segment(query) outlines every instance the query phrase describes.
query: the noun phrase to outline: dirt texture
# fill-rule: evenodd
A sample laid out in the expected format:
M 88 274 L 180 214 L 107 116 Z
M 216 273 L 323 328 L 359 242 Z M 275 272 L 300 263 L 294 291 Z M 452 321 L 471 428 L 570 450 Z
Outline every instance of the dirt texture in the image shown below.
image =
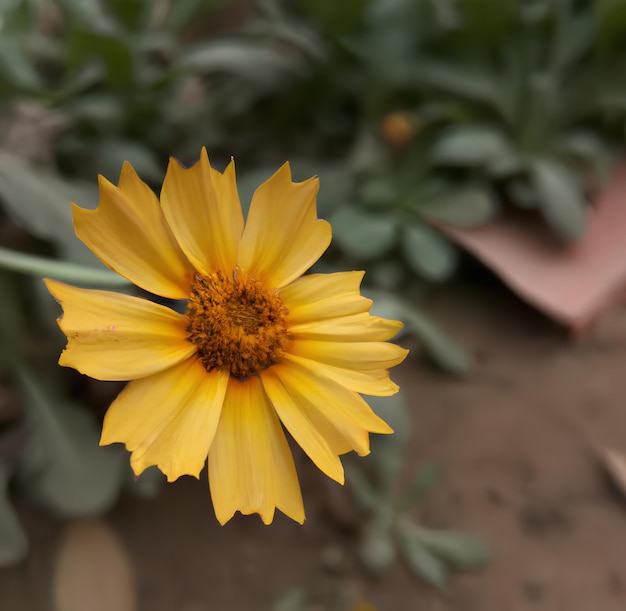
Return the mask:
M 358 530 L 349 528 L 327 506 L 340 500 L 349 516 L 353 511 L 349 491 L 327 483 L 301 456 L 298 461 L 308 519 L 302 527 L 280 516 L 271 527 L 264 527 L 257 517 L 237 517 L 223 528 L 215 522 L 206 482 L 186 478 L 165 487 L 156 502 L 126 497 L 104 518 L 129 555 L 140 611 L 268 611 L 284 590 L 297 585 L 307 591 L 307 611 L 346 611 L 361 599 L 382 611 L 619 611 L 626 609 L 626 499 L 611 482 L 600 460 L 604 449 L 626 452 L 626 311 L 614 311 L 578 342 L 501 288 L 475 286 L 451 288 L 431 298 L 426 307 L 476 360 L 466 380 L 455 379 L 428 368 L 415 353 L 395 374 L 410 402 L 413 429 L 403 465 L 407 479 L 429 461 L 441 467 L 442 479 L 415 510 L 415 517 L 428 526 L 462 529 L 485 538 L 493 549 L 493 560 L 483 571 L 455 576 L 443 595 L 422 583 L 400 561 L 378 578 L 367 574 L 357 560 Z M 33 544 L 29 558 L 17 567 L 0 571 L 0 609 L 10 611 L 50 610 L 56 562 L 65 527 L 33 507 L 21 503 L 19 510 Z

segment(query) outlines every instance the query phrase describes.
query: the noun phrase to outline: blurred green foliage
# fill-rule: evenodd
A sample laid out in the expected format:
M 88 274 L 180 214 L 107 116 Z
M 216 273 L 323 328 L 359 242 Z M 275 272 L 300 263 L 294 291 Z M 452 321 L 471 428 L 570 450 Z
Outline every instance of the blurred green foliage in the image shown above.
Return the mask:
M 237 159 L 241 198 L 245 207 L 255 187 L 288 158 L 297 179 L 320 175 L 319 211 L 333 223 L 332 268 L 368 268 L 367 280 L 380 315 L 401 318 L 436 363 L 457 375 L 468 370 L 469 358 L 414 305 L 429 286 L 448 280 L 457 269 L 458 252 L 436 228 L 440 222 L 469 228 L 490 221 L 510 204 L 543 217 L 567 245 L 584 233 L 585 208 L 622 152 L 626 101 L 626 8 L 619 0 L 0 0 L 0 268 L 0 308 L 0 389 L 18 388 L 28 433 L 24 452 L 2 454 L 9 428 L 0 426 L 0 565 L 17 561 L 28 547 L 7 497 L 9 481 L 50 510 L 65 516 L 97 513 L 109 507 L 129 474 L 118 453 L 97 447 L 97 426 L 78 399 L 68 400 L 76 382 L 53 365 L 64 340 L 51 324 L 57 310 L 37 280 L 15 274 L 45 275 L 82 284 L 109 286 L 119 283 L 74 237 L 69 201 L 93 207 L 97 202 L 96 174 L 116 180 L 124 160 L 130 161 L 142 178 L 158 189 L 169 154 L 191 164 L 204 144 L 219 167 L 232 155 Z M 373 491 L 372 531 L 394 556 L 397 544 L 415 570 L 441 586 L 450 566 L 461 565 L 469 547 L 481 554 L 480 544 L 444 533 L 436 537 L 406 520 L 395 498 Z M 399 454 L 380 451 L 380 467 L 395 472 Z M 154 487 L 149 476 L 138 489 L 149 495 Z

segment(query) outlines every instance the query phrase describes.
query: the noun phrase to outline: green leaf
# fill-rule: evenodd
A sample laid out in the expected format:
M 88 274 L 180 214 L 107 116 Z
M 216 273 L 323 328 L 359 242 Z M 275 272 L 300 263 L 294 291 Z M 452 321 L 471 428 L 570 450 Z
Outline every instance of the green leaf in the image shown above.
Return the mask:
M 134 56 L 129 43 L 120 36 L 106 33 L 98 33 L 91 30 L 74 28 L 71 32 L 68 48 L 69 55 L 68 64 L 72 70 L 77 70 L 87 62 L 96 61 L 102 64 L 105 68 L 107 83 L 109 88 L 122 91 L 130 89 L 133 81 L 135 66 Z
M 403 549 L 408 564 L 412 571 L 431 585 L 441 590 L 445 590 L 449 577 L 449 572 L 444 561 L 425 547 L 417 537 L 407 536 L 402 537 Z
M 107 9 L 113 12 L 119 21 L 128 29 L 137 31 L 141 34 L 147 23 L 149 15 L 152 9 L 151 3 L 144 0 L 107 0 L 106 5 Z
M 79 26 L 99 32 L 111 32 L 115 30 L 115 25 L 108 15 L 104 7 L 104 3 L 99 0 L 56 0 L 56 2 L 62 10 L 66 18 L 72 23 L 73 29 L 75 29 Z
M 71 202 L 76 201 L 82 205 L 89 204 L 93 207 L 98 200 L 97 187 L 84 183 L 66 181 L 43 169 L 35 168 L 8 154 L 0 153 L 0 203 L 16 223 L 35 236 L 49 241 L 56 245 L 62 257 L 71 261 L 90 263 L 97 267 L 102 267 L 100 263 L 76 237 L 74 231 L 71 210 Z
M 376 574 L 383 572 L 391 567 L 395 560 L 396 556 L 396 550 L 390 530 L 384 519 L 383 521 L 375 519 L 363 535 L 361 543 L 359 547 L 359 555 L 361 560 L 367 569 Z
M 126 112 L 123 98 L 111 92 L 96 92 L 82 94 L 74 99 L 66 106 L 66 110 L 72 118 L 81 122 L 86 122 L 93 123 L 97 130 L 106 130 L 106 133 L 121 126 L 123 120 Z
M 280 594 L 272 606 L 272 611 L 305 611 L 307 607 L 306 603 L 307 599 L 306 593 L 304 589 L 300 587 L 294 586 L 286 589 Z
M 241 40 L 220 40 L 200 44 L 181 54 L 177 59 L 177 67 L 207 74 L 218 72 L 230 73 L 244 77 L 252 81 L 264 82 L 269 73 L 285 72 L 297 75 L 300 71 L 300 62 L 297 56 L 292 56 L 272 47 L 255 44 Z
M 24 559 L 27 555 L 29 546 L 27 537 L 14 509 L 10 501 L 8 487 L 12 472 L 7 462 L 0 461 L 0 568 L 4 568 L 15 565 Z
M 520 161 L 509 138 L 498 128 L 489 125 L 472 124 L 468 125 L 459 125 L 451 127 L 440 136 L 434 145 L 432 154 L 434 161 L 439 164 L 450 165 L 474 168 L 484 167 L 488 170 L 498 170 L 504 167 L 510 172 L 519 169 Z
M 416 209 L 423 217 L 429 220 L 446 223 L 458 227 L 474 227 L 489 222 L 497 216 L 499 209 L 498 203 L 488 188 L 480 185 L 468 185 L 450 192 L 433 200 L 417 204 Z
M 424 496 L 426 492 L 432 488 L 439 480 L 439 470 L 436 464 L 432 463 L 429 463 L 422 468 L 413 479 L 406 494 L 403 499 L 404 505 L 408 508 Z
M 505 105 L 505 98 L 506 92 L 501 91 L 501 87 L 496 75 L 477 68 L 471 68 L 462 64 L 453 64 L 438 59 L 424 57 L 413 63 L 412 79 L 415 85 L 431 87 L 440 91 L 452 94 L 466 100 L 478 102 L 486 105 L 494 111 L 503 116 L 507 116 Z
M 18 365 L 19 380 L 23 393 L 29 427 L 29 438 L 19 464 L 18 477 L 25 491 L 35 500 L 51 511 L 63 517 L 80 517 L 102 513 L 111 507 L 118 495 L 122 485 L 125 461 L 124 455 L 115 449 L 99 447 L 99 435 L 94 423 L 88 413 L 65 401 L 56 398 L 53 391 L 32 375 L 24 365 Z
M 8 32 L 3 32 L 0 38 L 0 77 L 15 90 L 37 90 L 42 88 L 43 84 L 35 68 L 27 57 L 24 51 L 23 46 L 17 38 L 10 36 Z
M 466 374 L 470 367 L 470 359 L 453 340 L 443 333 L 441 329 L 434 324 L 432 320 L 419 310 L 416 306 L 392 293 L 385 291 L 368 290 L 363 293 L 374 301 L 371 313 L 384 318 L 402 320 L 405 325 L 405 330 L 415 335 L 421 342 L 424 350 L 437 366 L 448 372 L 458 375 Z
M 191 20 L 204 12 L 207 6 L 215 5 L 219 6 L 220 2 L 213 2 L 207 3 L 206 0 L 178 0 L 169 4 L 169 10 L 167 16 L 168 27 L 176 31 L 185 27 Z
M 452 569 L 463 571 L 475 569 L 483 566 L 489 562 L 491 558 L 490 550 L 484 541 L 476 537 L 462 532 L 439 530 L 416 529 L 415 534 L 416 539 L 431 552 L 444 560 Z
M 595 9 L 598 26 L 598 41 L 603 48 L 611 48 L 622 44 L 626 35 L 626 4 L 621 0 L 596 0 L 593 4 Z
M 469 357 L 456 342 L 444 333 L 433 321 L 418 310 L 414 308 L 405 313 L 405 320 L 408 327 L 420 340 L 427 355 L 431 358 L 433 362 L 444 370 L 457 375 L 462 375 L 468 372 L 471 362 Z
M 563 136 L 556 144 L 560 153 L 584 165 L 586 169 L 590 170 L 598 185 L 604 184 L 608 181 L 611 171 L 615 165 L 617 160 L 616 152 L 600 135 L 589 130 L 581 130 L 571 132 Z
M 527 151 L 543 151 L 549 148 L 559 127 L 566 119 L 569 108 L 568 103 L 572 97 L 561 103 L 559 96 L 563 88 L 563 84 L 558 81 L 555 76 L 544 72 L 535 72 L 528 75 L 527 82 L 527 100 L 525 106 L 525 120 L 522 124 L 518 138 L 520 142 L 520 148 Z
M 530 163 L 530 169 L 531 179 L 539 197 L 539 205 L 544 217 L 553 229 L 564 239 L 573 242 L 584 236 L 586 220 L 586 204 L 579 180 L 566 166 L 556 160 L 545 158 L 533 158 Z
M 462 23 L 455 35 L 462 37 L 463 41 L 476 45 L 483 49 L 488 45 L 494 45 L 500 42 L 508 35 L 517 10 L 517 0 L 460 0 L 459 5 L 460 16 Z
M 414 224 L 405 228 L 402 237 L 403 252 L 408 263 L 414 271 L 429 280 L 439 282 L 447 279 L 452 275 L 456 268 L 458 256 L 454 247 L 436 230 L 423 224 Z
M 516 206 L 522 209 L 536 209 L 539 204 L 539 197 L 534 184 L 525 176 L 517 176 L 505 182 L 506 195 Z
M 163 169 L 162 165 L 151 150 L 139 142 L 125 139 L 110 138 L 101 140 L 98 145 L 94 157 L 95 163 L 99 173 L 115 183 L 117 183 L 124 161 L 128 161 L 142 179 L 147 182 L 159 182 L 163 175 Z
M 3 18 L 3 35 L 10 32 L 18 34 L 28 33 L 35 29 L 40 21 L 40 8 L 36 3 L 23 0 L 0 0 L 0 12 Z
M 367 276 L 368 284 L 377 289 L 394 292 L 402 292 L 406 286 L 407 278 L 410 273 L 403 264 L 394 257 L 374 261 L 368 264 L 367 269 Z
M 393 205 L 393 202 L 398 200 L 399 195 L 397 185 L 392 176 L 386 176 L 369 180 L 362 186 L 361 193 L 361 200 L 365 206 L 373 208 L 384 208 Z
M 562 72 L 581 64 L 586 54 L 591 52 L 596 41 L 597 36 L 596 29 L 596 21 L 590 11 L 586 10 L 574 16 L 568 11 L 562 11 L 563 15 L 554 41 L 554 56 L 552 61 L 554 72 Z
M 346 461 L 344 465 L 346 481 L 352 492 L 355 500 L 359 508 L 364 512 L 371 513 L 375 511 L 380 501 L 379 495 L 366 475 L 360 464 L 354 462 Z
M 412 67 L 422 37 L 419 26 L 422 22 L 424 4 L 413 0 L 374 0 L 367 6 L 364 33 L 360 38 L 357 53 L 362 56 L 362 60 L 377 81 L 385 87 L 410 86 L 413 75 Z M 373 90 L 369 94 L 374 94 Z
M 371 260 L 381 257 L 391 250 L 396 240 L 396 221 L 392 214 L 375 214 L 365 211 L 354 205 L 345 205 L 338 209 L 336 213 L 330 219 L 336 243 L 352 258 L 366 260 Z
M 344 34 L 353 30 L 358 26 L 362 19 L 364 12 L 368 5 L 367 0 L 344 0 L 340 3 L 335 0 L 297 0 L 297 3 L 300 8 L 319 21 L 327 31 L 333 35 L 337 35 Z

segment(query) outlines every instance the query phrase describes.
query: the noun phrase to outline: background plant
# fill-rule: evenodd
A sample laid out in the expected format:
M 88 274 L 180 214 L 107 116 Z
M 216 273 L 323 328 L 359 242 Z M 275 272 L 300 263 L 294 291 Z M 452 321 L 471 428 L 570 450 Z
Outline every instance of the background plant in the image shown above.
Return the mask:
M 253 188 L 289 158 L 297 180 L 317 173 L 321 179 L 319 212 L 333 223 L 334 243 L 327 261 L 334 269 L 366 267 L 368 288 L 382 316 L 401 318 L 434 361 L 453 373 L 466 373 L 470 360 L 416 305 L 433 286 L 453 278 L 460 254 L 437 229 L 438 222 L 469 227 L 490 221 L 512 204 L 531 214 L 540 214 L 566 244 L 583 235 L 586 206 L 602 184 L 623 147 L 626 82 L 619 77 L 625 67 L 626 11 L 621 0 L 305 0 L 287 1 L 165 0 L 3 0 L 0 4 L 0 240 L 1 291 L 0 440 L 0 564 L 14 563 L 27 552 L 27 541 L 9 501 L 9 485 L 60 516 L 69 517 L 103 512 L 114 502 L 130 474 L 118 453 L 98 448 L 94 390 L 57 368 L 56 359 L 63 342 L 53 323 L 58 310 L 41 288 L 40 275 L 95 286 L 112 286 L 121 280 L 104 269 L 74 236 L 69 201 L 92 207 L 97 203 L 96 175 L 100 172 L 115 183 L 123 160 L 129 160 L 144 179 L 158 189 L 169 154 L 191 163 L 205 144 L 214 163 L 237 158 L 242 203 L 249 202 Z M 403 494 L 395 486 L 403 441 L 399 436 L 388 448 L 374 451 L 371 470 L 353 472 L 353 486 L 371 525 L 364 537 L 379 537 L 394 554 L 400 549 L 418 573 L 440 586 L 456 561 L 441 553 L 441 540 L 411 522 Z M 158 477 L 149 473 L 133 490 L 153 494 Z M 407 416 L 402 397 L 392 407 L 399 419 Z M 460 536 L 480 560 L 485 549 Z

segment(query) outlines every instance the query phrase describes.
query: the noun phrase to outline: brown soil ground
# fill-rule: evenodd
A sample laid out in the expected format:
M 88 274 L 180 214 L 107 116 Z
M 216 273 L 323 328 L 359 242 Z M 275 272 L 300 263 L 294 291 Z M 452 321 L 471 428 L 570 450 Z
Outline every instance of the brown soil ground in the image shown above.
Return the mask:
M 301 463 L 308 519 L 303 528 L 280 517 L 272 527 L 264 527 L 256 516 L 234 519 L 224 529 L 216 524 L 205 484 L 188 478 L 166 487 L 157 501 L 124 498 L 106 518 L 128 552 L 134 572 L 140 611 L 269 611 L 277 597 L 289 587 L 300 586 L 308 593 L 308 611 L 338 611 L 351 608 L 347 601 L 366 600 L 381 611 L 623 611 L 626 607 L 626 504 L 601 467 L 598 450 L 609 447 L 626 452 L 626 311 L 612 313 L 578 343 L 501 289 L 476 287 L 451 289 L 431 299 L 427 309 L 475 356 L 476 365 L 466 380 L 456 380 L 434 371 L 414 356 L 395 374 L 410 399 L 414 432 L 403 462 L 407 477 L 431 460 L 439 464 L 444 477 L 415 512 L 425 524 L 465 530 L 483 536 L 492 546 L 494 558 L 488 567 L 475 573 L 455 576 L 444 595 L 421 583 L 401 562 L 375 580 L 359 566 L 356 551 L 358 537 L 329 516 L 322 478 Z M 0 609 L 8 611 L 51 610 L 51 589 L 62 526 L 30 506 L 19 506 L 34 549 L 20 566 L 0 572 Z M 352 501 L 348 491 L 338 489 L 347 509 Z

